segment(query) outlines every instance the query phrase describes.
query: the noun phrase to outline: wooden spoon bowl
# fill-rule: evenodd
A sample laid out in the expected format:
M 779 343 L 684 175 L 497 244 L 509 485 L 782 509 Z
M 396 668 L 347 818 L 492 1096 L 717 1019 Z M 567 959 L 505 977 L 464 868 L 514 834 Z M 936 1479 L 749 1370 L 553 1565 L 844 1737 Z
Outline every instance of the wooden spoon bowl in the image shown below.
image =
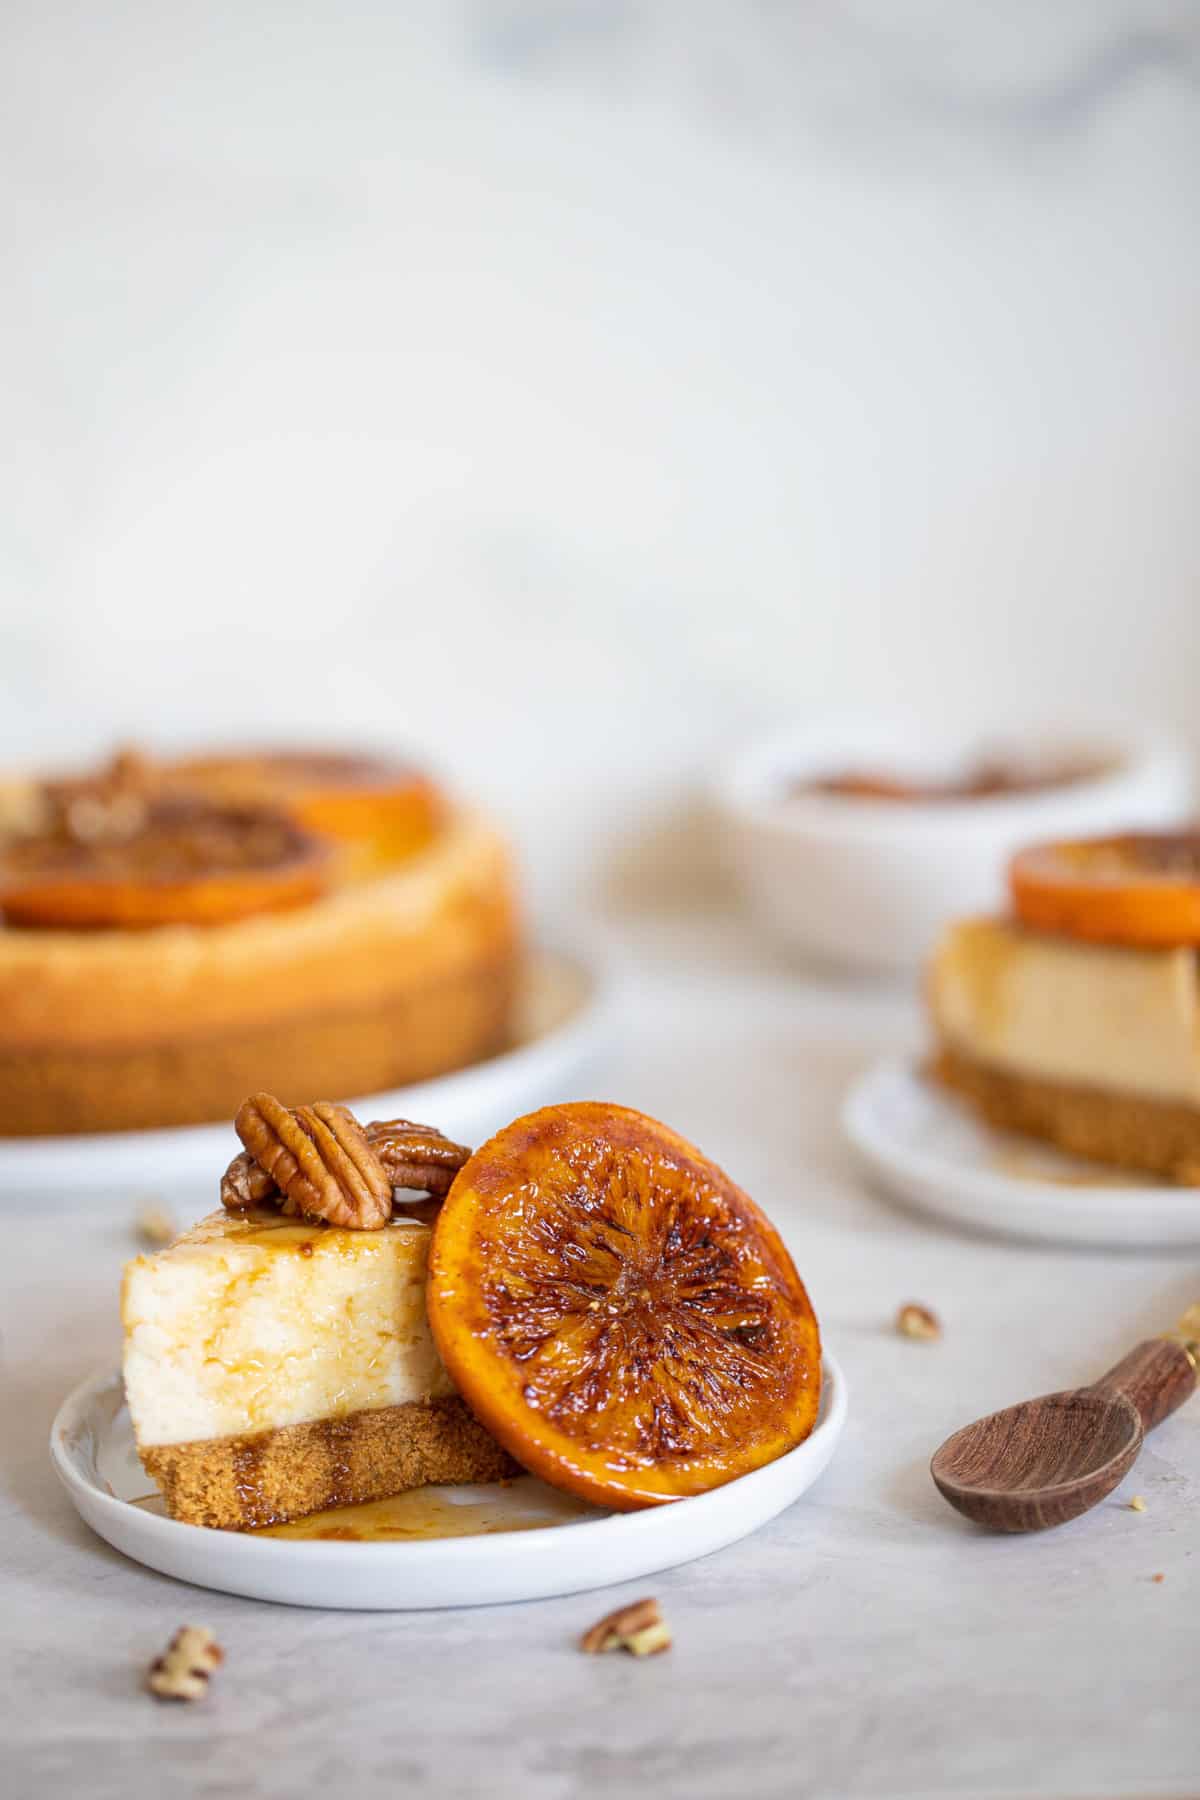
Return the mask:
M 965 1427 L 946 1441 L 933 1458 L 932 1477 L 945 1498 L 967 1517 L 984 1526 L 1007 1531 L 1035 1530 L 1067 1522 L 1096 1504 L 1118 1485 L 1138 1456 L 1144 1437 L 1138 1409 L 1122 1395 L 1107 1396 L 1084 1389 L 1057 1393 L 1015 1405 Z
M 1099 1503 L 1120 1483 L 1138 1457 L 1146 1433 L 1191 1395 L 1197 1382 L 1195 1348 L 1171 1337 L 1144 1342 L 1096 1384 L 1032 1399 L 978 1420 L 950 1436 L 933 1456 L 930 1474 L 945 1499 L 965 1516 L 988 1528 L 1011 1532 L 1031 1531 L 1066 1523 Z

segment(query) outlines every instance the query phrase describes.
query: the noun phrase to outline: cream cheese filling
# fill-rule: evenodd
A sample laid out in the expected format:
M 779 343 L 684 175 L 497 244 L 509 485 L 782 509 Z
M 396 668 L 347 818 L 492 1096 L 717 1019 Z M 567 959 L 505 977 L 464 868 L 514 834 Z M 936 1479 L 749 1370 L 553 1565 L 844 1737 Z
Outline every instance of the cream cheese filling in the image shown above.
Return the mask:
M 1032 932 L 1008 920 L 972 919 L 952 926 L 937 947 L 929 973 L 929 1002 L 935 1025 L 949 1046 L 981 1061 L 1015 1073 L 1200 1106 L 1200 985 L 1194 948 L 1156 950 L 1087 944 Z
M 222 1211 L 207 1217 L 164 1251 L 135 1259 L 126 1268 L 121 1297 L 125 1389 L 138 1444 L 142 1447 L 225 1437 L 345 1415 L 349 1412 L 450 1396 L 454 1391 L 434 1346 L 424 1309 L 430 1227 L 415 1221 L 397 1221 L 379 1231 L 349 1231 L 285 1220 L 273 1212 L 241 1216 Z

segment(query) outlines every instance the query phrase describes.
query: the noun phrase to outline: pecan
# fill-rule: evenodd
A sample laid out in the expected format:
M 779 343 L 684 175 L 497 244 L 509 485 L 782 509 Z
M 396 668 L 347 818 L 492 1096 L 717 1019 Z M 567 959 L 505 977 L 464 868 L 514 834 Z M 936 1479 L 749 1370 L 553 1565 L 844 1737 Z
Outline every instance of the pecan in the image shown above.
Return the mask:
M 137 1236 L 148 1248 L 160 1248 L 174 1241 L 178 1234 L 178 1226 L 170 1210 L 157 1203 L 147 1203 L 137 1213 L 135 1224 Z
M 245 1147 L 283 1193 L 282 1212 L 356 1229 L 378 1229 L 391 1217 L 392 1187 L 384 1167 L 349 1109 L 324 1101 L 290 1110 L 270 1094 L 260 1093 L 244 1101 L 235 1119 L 235 1128 Z
M 587 1653 L 596 1654 L 623 1649 L 637 1656 L 657 1654 L 670 1649 L 672 1640 L 669 1628 L 662 1617 L 656 1598 L 647 1598 L 617 1610 L 599 1621 L 580 1639 L 580 1649 Z
M 154 785 L 154 767 L 147 757 L 130 745 L 117 750 L 107 765 L 94 774 L 48 782 L 45 793 L 58 813 L 62 831 L 69 840 L 81 845 L 123 843 L 135 837 L 148 822 L 149 797 Z
M 220 1197 L 225 1208 L 232 1211 L 241 1211 L 278 1202 L 281 1196 L 274 1177 L 259 1165 L 249 1151 L 242 1151 L 232 1159 L 221 1180 Z
M 64 825 L 67 836 L 83 846 L 107 842 L 122 843 L 134 838 L 146 825 L 148 810 L 145 801 L 139 796 L 126 793 L 116 793 L 109 797 L 81 795 L 69 802 L 64 809 Z
M 365 1129 L 365 1138 L 391 1188 L 442 1198 L 472 1152 L 450 1140 L 436 1128 L 401 1119 L 371 1122 Z M 221 1181 L 221 1203 L 230 1211 L 242 1211 L 269 1205 L 280 1205 L 286 1213 L 304 1209 L 282 1194 L 274 1168 L 259 1161 L 255 1152 L 248 1148 L 232 1159 Z M 353 1116 L 343 1107 L 329 1109 L 356 1127 Z M 404 1207 L 411 1216 L 420 1201 Z
M 937 1317 L 928 1307 L 911 1301 L 900 1307 L 896 1317 L 896 1329 L 902 1335 L 912 1338 L 929 1341 L 940 1339 L 942 1332 L 941 1324 Z
M 207 1628 L 186 1626 L 176 1632 L 165 1652 L 152 1663 L 147 1674 L 147 1686 L 158 1698 L 183 1701 L 197 1700 L 207 1694 L 210 1676 L 223 1660 L 223 1652 Z
M 443 1196 L 447 1193 L 458 1171 L 472 1154 L 468 1149 L 451 1141 L 435 1128 L 402 1119 L 370 1122 L 366 1128 L 366 1135 L 394 1188 Z

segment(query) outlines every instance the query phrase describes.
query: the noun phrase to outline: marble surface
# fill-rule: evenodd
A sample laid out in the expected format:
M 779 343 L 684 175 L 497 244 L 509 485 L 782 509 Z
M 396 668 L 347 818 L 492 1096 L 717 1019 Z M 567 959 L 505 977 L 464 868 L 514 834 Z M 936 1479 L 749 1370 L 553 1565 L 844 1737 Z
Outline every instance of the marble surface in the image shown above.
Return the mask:
M 3 1352 L 0 1427 L 0 1759 L 13 1800 L 306 1794 L 504 1796 L 549 1800 L 646 1792 L 723 1800 L 733 1796 L 1038 1796 L 1093 1800 L 1195 1793 L 1196 1516 L 1200 1495 L 1200 1406 L 1165 1423 L 1122 1490 L 1088 1518 L 1055 1534 L 1012 1540 L 982 1536 L 943 1506 L 926 1475 L 927 1456 L 949 1429 L 993 1405 L 1096 1375 L 1136 1337 L 1169 1323 L 1200 1290 L 1200 1271 L 1178 1258 L 1017 1247 L 937 1230 L 896 1210 L 858 1178 L 834 1124 L 844 1086 L 871 1056 L 910 1043 L 918 1026 L 908 996 L 780 968 L 721 909 L 616 916 L 625 971 L 622 1046 L 595 1078 L 595 1091 L 656 1113 L 696 1139 L 764 1202 L 783 1228 L 850 1379 L 851 1419 L 836 1461 L 811 1494 L 747 1542 L 633 1589 L 515 1607 L 396 1617 L 302 1612 L 190 1590 L 123 1561 L 79 1524 L 51 1474 L 45 1442 L 62 1393 L 117 1350 L 116 1281 L 132 1246 L 129 1207 L 91 1215 L 69 1196 L 6 1232 L 0 1279 Z M 212 1624 L 229 1653 L 206 1704 L 189 1710 L 159 1707 L 139 1690 L 140 1669 L 182 1621 Z M 616 1599 L 656 1591 L 676 1635 L 673 1653 L 649 1662 L 580 1656 L 575 1637 Z M 890 1327 L 898 1303 L 913 1297 L 938 1310 L 946 1332 L 935 1346 L 901 1340 Z M 1147 1499 L 1141 1515 L 1123 1504 L 1136 1491 Z

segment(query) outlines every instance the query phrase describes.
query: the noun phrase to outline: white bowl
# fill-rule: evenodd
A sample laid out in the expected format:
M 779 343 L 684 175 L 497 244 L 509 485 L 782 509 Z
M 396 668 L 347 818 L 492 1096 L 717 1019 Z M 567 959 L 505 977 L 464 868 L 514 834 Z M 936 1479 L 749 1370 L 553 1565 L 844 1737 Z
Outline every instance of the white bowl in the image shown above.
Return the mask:
M 1175 824 L 1187 815 L 1193 791 L 1189 761 L 1175 745 L 1110 730 L 1033 735 L 938 732 L 923 723 L 877 719 L 821 721 L 786 731 L 746 749 L 720 772 L 713 793 L 723 826 L 725 852 L 755 919 L 776 941 L 821 961 L 868 970 L 909 970 L 923 962 L 941 928 L 955 917 L 996 909 L 1005 903 L 1007 863 L 1017 848 L 1042 839 Z M 789 791 L 791 784 L 853 768 L 877 768 L 903 775 L 948 777 L 997 752 L 997 745 L 1029 762 L 1078 756 L 1097 763 L 1097 773 L 1052 788 L 958 800 L 911 803 Z

